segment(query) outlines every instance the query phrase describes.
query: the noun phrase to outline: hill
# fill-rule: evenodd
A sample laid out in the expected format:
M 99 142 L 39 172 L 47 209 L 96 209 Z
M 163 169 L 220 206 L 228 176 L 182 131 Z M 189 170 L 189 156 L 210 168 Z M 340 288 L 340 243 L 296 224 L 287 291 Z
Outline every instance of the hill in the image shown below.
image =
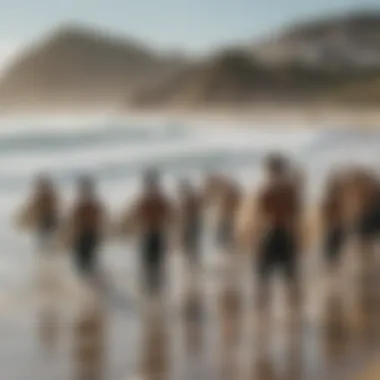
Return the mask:
M 249 97 L 252 90 L 253 85 L 259 82 L 263 83 L 271 78 L 263 77 L 264 73 L 260 67 L 256 67 L 253 61 L 248 57 L 243 54 L 235 52 L 228 52 L 204 62 L 200 62 L 179 72 L 167 81 L 162 81 L 156 85 L 150 86 L 139 91 L 132 98 L 133 105 L 141 106 L 174 105 L 206 105 L 214 103 L 235 102 L 240 102 Z
M 245 46 L 246 50 L 261 58 L 264 62 L 274 64 L 286 62 L 296 62 L 326 67 L 327 66 L 366 68 L 380 65 L 380 10 L 374 10 L 370 12 L 361 12 L 341 14 L 318 20 L 314 20 L 290 26 L 259 42 Z
M 380 70 L 374 71 L 374 73 L 363 78 L 359 78 L 355 80 L 348 81 L 342 85 L 332 90 L 327 94 L 325 95 L 324 100 L 332 102 L 335 104 L 343 104 L 351 106 L 378 106 L 380 103 Z
M 294 25 L 255 45 L 239 46 L 209 58 L 189 70 L 181 71 L 167 81 L 138 91 L 133 98 L 133 104 L 142 107 L 180 105 L 185 107 L 230 106 L 249 104 L 256 102 L 338 102 L 342 103 L 358 101 L 372 103 L 378 100 L 376 79 L 380 70 L 380 12 L 343 14 L 325 19 Z
M 139 91 L 132 98 L 133 106 L 146 107 L 181 106 L 185 107 L 230 106 L 249 104 L 256 102 L 300 102 L 309 101 L 324 96 L 329 89 L 335 89 L 360 74 L 349 70 L 319 69 L 301 64 L 290 63 L 274 67 L 266 67 L 246 53 L 237 50 L 224 52 L 213 58 L 190 68 L 179 72 L 168 81 L 163 81 L 159 84 Z
M 144 83 L 153 81 L 157 77 L 164 77 L 172 73 L 184 63 L 181 59 L 160 56 L 137 42 L 127 41 L 92 30 L 83 27 L 70 25 L 57 30 L 45 39 L 36 43 L 16 59 L 7 69 L 0 80 L 0 101 L 3 107 L 12 106 L 41 106 L 45 107 L 54 106 L 60 107 L 65 105 L 82 107 L 88 105 L 113 105 L 125 99 L 126 94 Z
M 372 104 L 380 99 L 378 94 L 380 65 L 380 12 L 341 15 L 292 26 L 256 44 L 234 46 L 229 49 L 221 49 L 219 53 L 196 62 L 176 56 L 170 56 L 158 53 L 138 42 L 120 38 L 79 26 L 71 25 L 60 28 L 46 38 L 34 44 L 11 64 L 0 79 L 0 103 L 2 111 L 14 108 L 51 109 L 85 109 L 104 108 L 123 109 L 133 107 L 141 108 L 174 107 L 235 107 L 260 102 L 300 103 L 305 102 L 359 102 Z

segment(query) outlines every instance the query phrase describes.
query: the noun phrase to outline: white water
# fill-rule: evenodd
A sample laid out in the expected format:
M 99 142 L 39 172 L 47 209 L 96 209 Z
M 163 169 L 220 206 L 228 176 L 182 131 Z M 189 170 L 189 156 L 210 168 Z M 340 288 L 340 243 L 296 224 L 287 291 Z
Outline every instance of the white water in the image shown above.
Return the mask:
M 192 127 L 166 123 L 162 120 L 136 124 L 123 120 L 109 120 L 103 117 L 78 119 L 68 118 L 37 120 L 0 120 L 0 223 L 0 243 L 2 247 L 0 259 L 0 279 L 3 290 L 30 279 L 35 258 L 29 237 L 21 235 L 10 225 L 10 217 L 19 203 L 27 195 L 32 177 L 41 170 L 48 171 L 58 182 L 69 206 L 76 177 L 83 173 L 91 173 L 98 179 L 100 193 L 113 212 L 119 210 L 138 188 L 139 175 L 142 169 L 151 164 L 157 165 L 163 171 L 167 184 L 172 187 L 176 178 L 188 176 L 198 180 L 209 171 L 221 171 L 232 175 L 248 188 L 256 185 L 260 177 L 260 158 L 269 151 L 280 149 L 301 162 L 309 173 L 308 192 L 311 196 L 317 195 L 323 178 L 332 165 L 351 162 L 365 162 L 376 167 L 380 161 L 380 133 L 306 128 L 284 130 L 262 126 L 234 128 L 224 127 L 207 129 L 203 124 Z M 131 261 L 122 250 L 115 249 L 105 259 L 113 269 L 125 270 Z

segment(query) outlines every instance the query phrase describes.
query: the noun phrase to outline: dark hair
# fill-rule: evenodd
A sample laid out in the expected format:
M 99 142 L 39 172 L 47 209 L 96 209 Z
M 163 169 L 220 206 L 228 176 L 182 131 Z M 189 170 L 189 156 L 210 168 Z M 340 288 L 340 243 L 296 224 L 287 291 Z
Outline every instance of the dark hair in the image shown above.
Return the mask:
M 273 153 L 269 155 L 268 155 L 265 160 L 265 166 L 268 172 L 272 173 L 270 174 L 280 175 L 286 172 L 288 168 L 288 160 L 281 154 L 277 153 Z

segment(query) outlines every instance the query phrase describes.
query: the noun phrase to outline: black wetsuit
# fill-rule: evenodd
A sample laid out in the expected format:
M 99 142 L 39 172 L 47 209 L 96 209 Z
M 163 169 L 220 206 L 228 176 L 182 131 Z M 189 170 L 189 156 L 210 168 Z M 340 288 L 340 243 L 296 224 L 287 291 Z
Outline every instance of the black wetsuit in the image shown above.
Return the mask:
M 326 258 L 329 263 L 334 264 L 340 259 L 345 241 L 345 233 L 342 227 L 328 227 L 325 233 L 324 246 L 324 250 Z
M 297 271 L 297 263 L 296 256 L 297 250 L 295 236 L 284 228 L 279 227 L 277 228 L 273 228 L 267 231 L 264 235 L 260 249 L 257 268 L 260 280 L 267 281 L 268 277 L 277 269 L 283 272 L 288 280 L 295 280 Z
M 140 246 L 142 257 L 142 266 L 143 272 L 142 274 L 143 284 L 151 294 L 157 292 L 162 288 L 164 273 L 164 262 L 167 245 L 167 238 L 165 232 L 157 228 L 144 232 L 141 238 Z
M 266 281 L 274 271 L 278 269 L 286 276 L 287 280 L 294 282 L 297 278 L 298 270 L 297 266 L 298 250 L 298 240 L 294 228 L 291 226 L 298 217 L 300 212 L 299 199 L 299 195 L 296 191 L 292 182 L 281 181 L 269 187 L 263 194 L 259 203 L 263 213 L 263 217 L 267 217 L 269 221 L 268 225 L 261 242 L 257 266 L 259 277 L 261 281 Z
M 372 203 L 372 207 L 368 207 L 368 211 L 364 212 L 359 219 L 357 225 L 357 231 L 360 238 L 367 241 L 375 238 L 380 235 L 380 199 L 375 199 Z
M 82 231 L 78 236 L 75 242 L 74 250 L 75 252 L 75 262 L 77 270 L 82 274 L 92 274 L 96 268 L 97 260 L 97 249 L 99 242 L 99 233 L 95 230 L 89 230 L 85 231 Z
M 136 209 L 137 223 L 139 224 L 141 233 L 140 238 L 140 248 L 142 276 L 143 288 L 150 293 L 155 293 L 160 292 L 163 285 L 164 277 L 165 261 L 167 249 L 167 223 L 171 216 L 171 212 L 169 203 L 161 193 L 154 193 L 152 194 L 144 195 L 137 205 Z
M 188 215 L 186 219 L 185 224 L 183 231 L 183 243 L 185 252 L 188 256 L 191 261 L 197 261 L 199 257 L 202 223 L 201 216 L 198 210 L 197 210 Z
M 74 255 L 74 261 L 77 269 L 80 274 L 91 275 L 93 274 L 97 266 L 98 249 L 101 242 L 101 226 L 103 215 L 103 210 L 99 203 L 94 201 L 84 201 L 77 206 L 74 214 L 75 232 L 75 238 L 73 243 Z

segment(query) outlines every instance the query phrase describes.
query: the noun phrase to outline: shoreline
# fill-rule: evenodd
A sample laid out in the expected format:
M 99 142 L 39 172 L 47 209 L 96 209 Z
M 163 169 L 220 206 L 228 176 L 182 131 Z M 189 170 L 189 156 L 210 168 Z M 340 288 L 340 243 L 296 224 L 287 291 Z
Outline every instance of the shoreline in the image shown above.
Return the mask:
M 53 120 L 57 121 L 60 119 L 73 121 L 81 119 L 85 121 L 113 120 L 120 121 L 125 120 L 131 122 L 135 121 L 139 123 L 155 122 L 190 124 L 192 126 L 225 126 L 236 127 L 243 126 L 255 129 L 264 123 L 263 127 L 280 127 L 292 128 L 296 127 L 309 128 L 341 128 L 376 129 L 380 128 L 380 109 L 374 107 L 348 108 L 325 106 L 310 106 L 306 107 L 262 105 L 253 107 L 209 109 L 152 109 L 143 110 L 131 109 L 105 109 L 101 111 L 97 109 L 77 109 L 73 108 L 59 109 L 36 109 L 30 110 L 22 109 L 6 112 L 0 112 L 0 122 L 23 120 L 27 119 L 33 120 Z

